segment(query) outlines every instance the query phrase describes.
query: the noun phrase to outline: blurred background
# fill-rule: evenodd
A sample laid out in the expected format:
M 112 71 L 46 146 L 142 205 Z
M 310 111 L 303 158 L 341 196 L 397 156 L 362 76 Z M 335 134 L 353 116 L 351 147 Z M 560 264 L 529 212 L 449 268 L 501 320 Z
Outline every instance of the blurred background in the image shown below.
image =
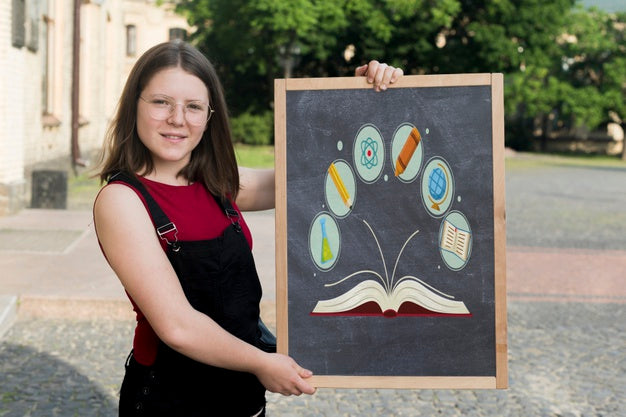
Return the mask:
M 251 164 L 272 164 L 273 124 L 273 82 L 274 78 L 342 76 L 351 75 L 355 67 L 373 58 L 404 68 L 406 74 L 501 72 L 505 74 L 506 146 L 515 151 L 570 153 L 626 158 L 623 142 L 626 110 L 626 2 L 615 0 L 555 0 L 547 2 L 532 0 L 477 1 L 473 0 L 225 0 L 4 0 L 0 9 L 0 93 L 0 217 L 15 213 L 24 207 L 64 208 L 69 204 L 89 204 L 97 184 L 89 176 L 124 82 L 135 60 L 149 47 L 169 39 L 184 39 L 197 45 L 216 65 L 227 93 L 238 152 L 255 154 Z

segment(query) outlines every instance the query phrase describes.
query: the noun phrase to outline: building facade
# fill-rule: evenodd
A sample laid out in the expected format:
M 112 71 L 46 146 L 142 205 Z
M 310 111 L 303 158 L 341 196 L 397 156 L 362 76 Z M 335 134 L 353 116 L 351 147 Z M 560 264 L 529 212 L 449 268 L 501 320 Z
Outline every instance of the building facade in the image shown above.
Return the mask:
M 0 126 L 0 216 L 10 214 L 30 205 L 30 174 L 33 168 L 52 160 L 67 160 L 76 166 L 89 163 L 89 156 L 101 147 L 104 135 L 129 71 L 138 57 L 152 45 L 174 38 L 184 38 L 190 29 L 185 19 L 174 13 L 172 4 L 168 2 L 159 7 L 154 0 L 8 0 L 0 2 Z

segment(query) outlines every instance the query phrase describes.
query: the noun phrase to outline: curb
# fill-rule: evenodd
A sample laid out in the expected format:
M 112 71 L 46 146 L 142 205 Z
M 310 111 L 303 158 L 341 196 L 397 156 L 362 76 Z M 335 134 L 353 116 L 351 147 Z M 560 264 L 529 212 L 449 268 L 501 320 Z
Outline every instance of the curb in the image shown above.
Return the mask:
M 61 319 L 84 320 L 100 319 L 119 320 L 135 320 L 135 314 L 129 301 L 121 299 L 73 298 L 66 298 L 43 296 L 21 296 L 19 303 L 19 308 L 17 314 L 18 318 L 23 319 Z
M 13 295 L 0 295 L 0 340 L 17 319 L 59 319 L 82 320 L 97 320 L 102 319 L 128 321 L 134 321 L 136 317 L 129 300 L 119 299 L 73 298 L 63 298 L 44 296 L 24 296 L 20 297 Z M 276 310 L 274 301 L 262 300 L 260 305 L 262 318 L 267 326 L 274 332 L 276 327 Z
M 17 296 L 11 295 L 0 295 L 0 340 L 8 330 L 13 324 L 17 317 L 17 303 L 18 299 Z

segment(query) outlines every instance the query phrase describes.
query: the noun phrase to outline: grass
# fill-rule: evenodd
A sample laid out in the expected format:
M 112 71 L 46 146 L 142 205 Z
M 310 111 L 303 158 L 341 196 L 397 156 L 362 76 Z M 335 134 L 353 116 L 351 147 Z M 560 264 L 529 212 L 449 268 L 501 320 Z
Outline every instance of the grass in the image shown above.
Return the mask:
M 98 178 L 92 178 L 93 174 L 90 172 L 85 172 L 76 176 L 71 173 L 68 176 L 68 209 L 74 210 L 91 209 L 94 200 L 100 188 L 100 183 Z
M 506 158 L 505 165 L 507 170 L 516 170 L 537 168 L 553 166 L 590 167 L 619 168 L 626 169 L 626 161 L 622 160 L 617 156 L 594 155 L 550 154 L 528 153 L 518 153 L 514 156 Z
M 239 144 L 235 144 L 235 152 L 238 164 L 242 166 L 253 168 L 274 168 L 274 146 L 255 146 Z

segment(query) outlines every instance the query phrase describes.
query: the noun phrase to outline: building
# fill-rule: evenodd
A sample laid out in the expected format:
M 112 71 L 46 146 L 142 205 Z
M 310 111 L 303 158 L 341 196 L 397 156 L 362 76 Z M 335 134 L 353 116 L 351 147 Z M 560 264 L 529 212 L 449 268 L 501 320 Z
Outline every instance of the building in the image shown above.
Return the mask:
M 158 7 L 155 0 L 5 0 L 0 3 L 0 146 L 0 216 L 10 214 L 30 205 L 30 174 L 34 168 L 43 165 L 48 161 L 65 159 L 76 166 L 88 163 L 88 157 L 101 147 L 104 135 L 127 76 L 136 59 L 152 45 L 174 38 L 185 38 L 190 29 L 185 19 L 175 14 L 171 1 Z

